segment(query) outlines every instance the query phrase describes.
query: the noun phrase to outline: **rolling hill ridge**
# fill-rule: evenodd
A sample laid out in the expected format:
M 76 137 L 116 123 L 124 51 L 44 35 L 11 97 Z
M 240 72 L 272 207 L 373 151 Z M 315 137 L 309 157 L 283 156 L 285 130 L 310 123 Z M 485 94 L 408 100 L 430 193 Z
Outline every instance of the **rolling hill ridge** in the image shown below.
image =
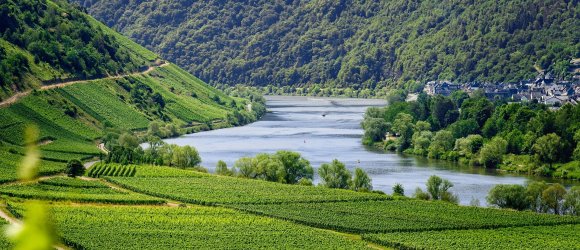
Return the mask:
M 322 0 L 264 1 L 128 1 L 74 0 L 98 19 L 212 84 L 284 85 L 301 86 L 312 84 L 321 84 L 332 87 L 374 88 L 378 86 L 402 85 L 410 81 L 448 80 L 465 81 L 514 81 L 535 77 L 537 69 L 552 71 L 559 77 L 566 78 L 570 60 L 580 56 L 580 34 L 576 31 L 580 24 L 580 7 L 577 1 L 500 0 L 472 1 L 355 1 L 351 0 L 331 1 Z

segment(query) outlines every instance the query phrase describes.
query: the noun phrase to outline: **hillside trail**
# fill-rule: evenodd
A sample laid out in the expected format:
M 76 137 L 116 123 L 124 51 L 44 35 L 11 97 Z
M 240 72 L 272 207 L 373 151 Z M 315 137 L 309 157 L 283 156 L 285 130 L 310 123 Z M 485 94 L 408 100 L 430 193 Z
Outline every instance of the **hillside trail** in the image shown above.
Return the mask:
M 48 85 L 41 86 L 38 90 L 46 90 L 60 88 L 68 86 L 79 83 L 86 83 L 94 81 L 103 80 L 110 80 L 123 78 L 127 77 L 132 76 L 144 75 L 149 73 L 158 68 L 164 67 L 169 65 L 168 61 L 158 65 L 149 66 L 145 71 L 110 76 L 102 78 L 87 80 L 74 80 Z M 19 92 L 10 97 L 4 101 L 0 102 L 0 108 L 9 106 L 13 104 L 22 98 L 30 94 L 33 90 L 27 90 L 25 91 Z

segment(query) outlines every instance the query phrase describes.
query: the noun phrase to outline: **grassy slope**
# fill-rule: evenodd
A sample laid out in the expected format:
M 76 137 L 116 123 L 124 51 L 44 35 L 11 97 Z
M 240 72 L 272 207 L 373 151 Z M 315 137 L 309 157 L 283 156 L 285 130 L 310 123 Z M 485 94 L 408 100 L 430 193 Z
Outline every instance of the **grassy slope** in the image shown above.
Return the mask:
M 0 108 L 0 153 L 12 155 L 7 160 L 0 162 L 0 169 L 6 173 L 14 173 L 23 149 L 24 140 L 22 136 L 24 128 L 32 124 L 40 129 L 40 142 L 45 142 L 40 147 L 43 159 L 64 162 L 71 159 L 80 159 L 99 154 L 95 141 L 103 135 L 104 126 L 132 130 L 145 130 L 151 120 L 160 120 L 160 116 L 139 105 L 131 97 L 131 93 L 123 86 L 144 86 L 160 94 L 167 105 L 161 110 L 175 124 L 182 125 L 224 120 L 231 108 L 225 106 L 232 101 L 232 99 L 176 66 L 170 65 L 163 67 L 159 67 L 146 74 L 137 74 L 121 78 L 93 80 L 50 90 L 34 91 L 11 106 Z M 143 63 L 142 68 L 160 64 L 157 55 L 112 30 L 89 16 L 86 16 L 93 28 L 113 36 L 121 46 L 127 48 L 134 60 Z M 41 86 L 41 81 L 51 79 L 55 76 L 66 77 L 65 74 L 45 63 L 35 64 L 32 54 L 0 38 L 0 44 L 9 53 L 22 53 L 31 61 L 31 73 L 26 83 L 31 89 Z M 76 115 L 66 115 L 65 110 L 75 110 Z M 6 179 L 14 179 L 16 174 L 7 174 Z M 216 95 L 220 100 L 220 104 L 215 101 Z

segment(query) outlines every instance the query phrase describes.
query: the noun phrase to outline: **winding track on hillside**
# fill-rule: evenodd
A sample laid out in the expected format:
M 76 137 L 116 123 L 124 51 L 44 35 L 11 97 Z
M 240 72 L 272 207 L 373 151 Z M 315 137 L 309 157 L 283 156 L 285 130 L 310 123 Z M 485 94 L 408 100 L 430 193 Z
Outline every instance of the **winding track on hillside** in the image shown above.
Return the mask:
M 168 62 L 164 62 L 164 63 L 157 65 L 150 66 L 145 70 L 138 72 L 117 75 L 101 78 L 89 80 L 72 80 L 58 83 L 49 85 L 45 85 L 36 90 L 46 90 L 65 87 L 71 85 L 79 83 L 85 83 L 93 81 L 112 79 L 118 79 L 127 77 L 147 74 L 156 69 L 162 67 L 168 66 L 169 64 Z M 0 108 L 8 107 L 16 102 L 22 98 L 30 94 L 33 90 L 27 90 L 25 91 L 19 92 L 10 97 L 4 101 L 0 102 Z

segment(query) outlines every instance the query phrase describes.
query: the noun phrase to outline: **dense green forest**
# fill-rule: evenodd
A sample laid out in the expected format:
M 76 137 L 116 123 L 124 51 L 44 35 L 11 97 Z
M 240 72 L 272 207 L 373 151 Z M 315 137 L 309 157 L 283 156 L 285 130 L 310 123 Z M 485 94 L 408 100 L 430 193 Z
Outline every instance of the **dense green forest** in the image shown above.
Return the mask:
M 580 8 L 578 1 L 562 0 L 541 1 L 537 0 L 433 1 L 367 1 L 342 0 L 338 1 L 315 0 L 237 1 L 125 1 L 73 0 L 97 18 L 141 44 L 167 58 L 211 84 L 288 85 L 302 86 L 315 83 L 333 87 L 371 88 L 429 80 L 488 81 L 511 81 L 533 77 L 539 69 L 553 71 L 558 77 L 565 77 L 570 59 L 580 56 Z
M 0 100 L 5 98 L 16 92 L 48 82 L 52 82 L 73 77 L 86 78 L 136 71 L 141 67 L 147 67 L 150 63 L 148 59 L 152 59 L 131 52 L 129 48 L 122 46 L 115 36 L 104 31 L 102 27 L 94 24 L 91 17 L 68 4 L 60 4 L 61 0 L 55 1 L 8 0 L 0 3 L 0 65 Z
M 580 179 L 580 173 L 580 107 L 568 104 L 554 111 L 545 105 L 536 102 L 524 103 L 507 103 L 503 101 L 490 101 L 480 92 L 471 97 L 461 91 L 453 93 L 450 97 L 440 96 L 429 96 L 423 93 L 419 95 L 416 101 L 408 102 L 395 102 L 384 108 L 369 108 L 362 123 L 365 132 L 363 140 L 365 144 L 376 144 L 388 150 L 421 155 L 431 158 L 455 161 L 492 168 L 500 168 L 504 170 L 544 176 L 552 176 L 561 178 Z

